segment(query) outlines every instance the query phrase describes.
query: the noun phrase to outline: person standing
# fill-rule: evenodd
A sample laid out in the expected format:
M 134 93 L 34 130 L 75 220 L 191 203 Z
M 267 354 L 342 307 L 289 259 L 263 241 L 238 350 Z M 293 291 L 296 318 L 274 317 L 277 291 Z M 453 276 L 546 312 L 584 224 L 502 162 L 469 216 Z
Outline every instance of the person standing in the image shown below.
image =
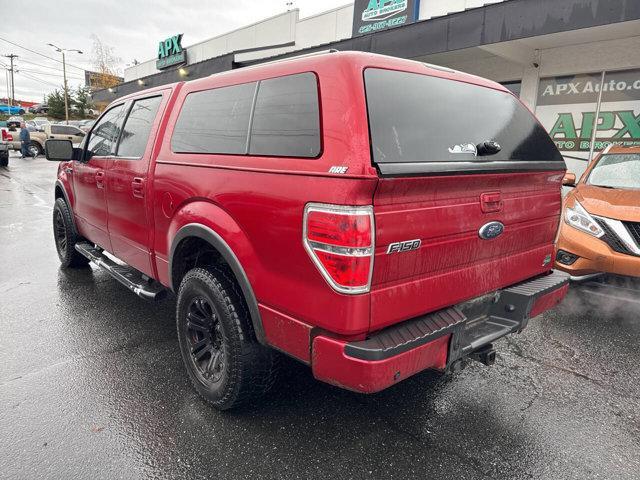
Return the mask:
M 21 144 L 21 158 L 30 157 L 32 156 L 28 148 L 30 144 L 30 134 L 25 123 L 24 122 L 20 124 L 21 130 L 19 136 Z

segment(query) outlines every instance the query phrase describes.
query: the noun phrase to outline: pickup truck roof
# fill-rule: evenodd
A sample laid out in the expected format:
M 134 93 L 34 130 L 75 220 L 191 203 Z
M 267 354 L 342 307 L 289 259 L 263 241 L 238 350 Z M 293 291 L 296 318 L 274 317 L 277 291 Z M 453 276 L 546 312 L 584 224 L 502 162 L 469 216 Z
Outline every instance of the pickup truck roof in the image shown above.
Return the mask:
M 268 78 L 270 73 L 276 76 L 289 69 L 296 71 L 313 71 L 320 63 L 329 62 L 337 67 L 341 64 L 353 68 L 379 67 L 395 69 L 408 72 L 423 73 L 433 76 L 469 83 L 510 93 L 512 93 L 499 83 L 477 76 L 448 68 L 421 62 L 383 55 L 370 53 L 350 51 L 348 52 L 327 52 L 290 58 L 217 73 L 206 77 L 185 81 L 176 82 L 146 89 L 144 93 L 151 93 L 168 89 L 174 89 L 187 83 L 195 90 L 201 88 L 209 88 L 213 82 L 223 81 L 225 85 L 250 81 L 255 78 Z M 120 103 L 140 96 L 140 91 L 119 98 L 113 103 Z
M 432 76 L 470 83 L 509 92 L 506 88 L 496 82 L 484 78 L 447 68 L 421 62 L 383 55 L 370 53 L 348 51 L 350 52 L 329 52 L 316 55 L 309 55 L 260 64 L 219 73 L 208 77 L 191 81 L 195 85 L 207 86 L 210 79 L 224 78 L 225 82 L 230 82 L 230 79 L 237 79 L 239 84 L 254 76 L 268 77 L 270 73 L 281 76 L 283 70 L 291 69 L 299 71 L 306 70 L 313 71 L 320 64 L 329 63 L 338 68 L 343 67 L 361 70 L 367 67 L 375 67 L 427 74 Z

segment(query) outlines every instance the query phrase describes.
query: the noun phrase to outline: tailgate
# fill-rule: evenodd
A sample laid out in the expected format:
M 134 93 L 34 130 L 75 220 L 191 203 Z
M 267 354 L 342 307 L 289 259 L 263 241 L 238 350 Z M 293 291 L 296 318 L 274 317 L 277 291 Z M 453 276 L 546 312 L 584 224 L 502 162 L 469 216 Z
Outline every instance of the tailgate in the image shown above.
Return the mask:
M 509 92 L 474 83 L 472 79 L 441 78 L 420 73 L 368 68 L 364 75 L 371 140 L 372 161 L 381 176 L 374 198 L 376 249 L 371 295 L 371 330 L 377 330 L 391 324 L 462 302 L 527 279 L 551 269 L 554 241 L 561 213 L 561 180 L 566 167 L 555 145 L 533 115 Z
M 559 187 L 560 175 L 554 172 L 515 173 L 440 177 L 381 179 L 374 199 L 374 211 L 376 227 L 376 252 L 372 285 L 372 312 L 371 329 L 376 330 L 393 323 L 464 301 L 529 278 L 549 270 L 552 264 L 553 245 L 561 210 Z M 482 239 L 478 233 L 482 226 L 495 221 L 502 222 L 505 231 L 495 239 Z M 500 198 L 499 211 L 483 213 L 481 196 L 487 193 Z M 420 239 L 420 246 L 414 250 L 388 253 L 390 244 Z

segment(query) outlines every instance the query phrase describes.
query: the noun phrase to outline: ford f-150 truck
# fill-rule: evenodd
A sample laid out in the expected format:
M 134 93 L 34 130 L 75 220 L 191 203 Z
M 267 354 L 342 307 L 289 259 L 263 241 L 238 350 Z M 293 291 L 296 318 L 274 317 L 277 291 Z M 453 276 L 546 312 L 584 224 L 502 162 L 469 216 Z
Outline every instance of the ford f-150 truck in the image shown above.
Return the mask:
M 493 341 L 524 329 L 529 320 L 557 304 L 565 296 L 569 276 L 552 270 L 555 238 L 561 213 L 561 183 L 567 167 L 553 142 L 528 109 L 499 83 L 418 62 L 364 53 L 330 52 L 239 69 L 204 78 L 149 89 L 115 100 L 100 117 L 79 149 L 66 140 L 47 140 L 46 158 L 59 161 L 53 220 L 56 246 L 63 268 L 95 263 L 139 296 L 153 301 L 172 291 L 177 297 L 176 321 L 179 345 L 188 375 L 198 392 L 216 408 L 225 409 L 253 401 L 272 386 L 278 350 L 310 366 L 316 379 L 358 392 L 375 393 L 425 369 L 456 370 L 470 358 L 490 365 L 495 359 Z

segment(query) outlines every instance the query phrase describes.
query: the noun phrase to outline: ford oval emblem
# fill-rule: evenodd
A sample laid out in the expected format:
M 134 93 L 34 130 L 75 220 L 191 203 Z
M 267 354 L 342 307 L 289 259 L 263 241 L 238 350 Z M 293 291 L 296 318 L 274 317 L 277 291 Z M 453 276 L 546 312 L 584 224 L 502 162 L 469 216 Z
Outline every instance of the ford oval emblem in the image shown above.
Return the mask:
M 504 225 L 500 222 L 496 221 L 492 221 L 482 226 L 479 230 L 479 236 L 483 239 L 488 240 L 496 238 L 501 235 L 504 231 Z

